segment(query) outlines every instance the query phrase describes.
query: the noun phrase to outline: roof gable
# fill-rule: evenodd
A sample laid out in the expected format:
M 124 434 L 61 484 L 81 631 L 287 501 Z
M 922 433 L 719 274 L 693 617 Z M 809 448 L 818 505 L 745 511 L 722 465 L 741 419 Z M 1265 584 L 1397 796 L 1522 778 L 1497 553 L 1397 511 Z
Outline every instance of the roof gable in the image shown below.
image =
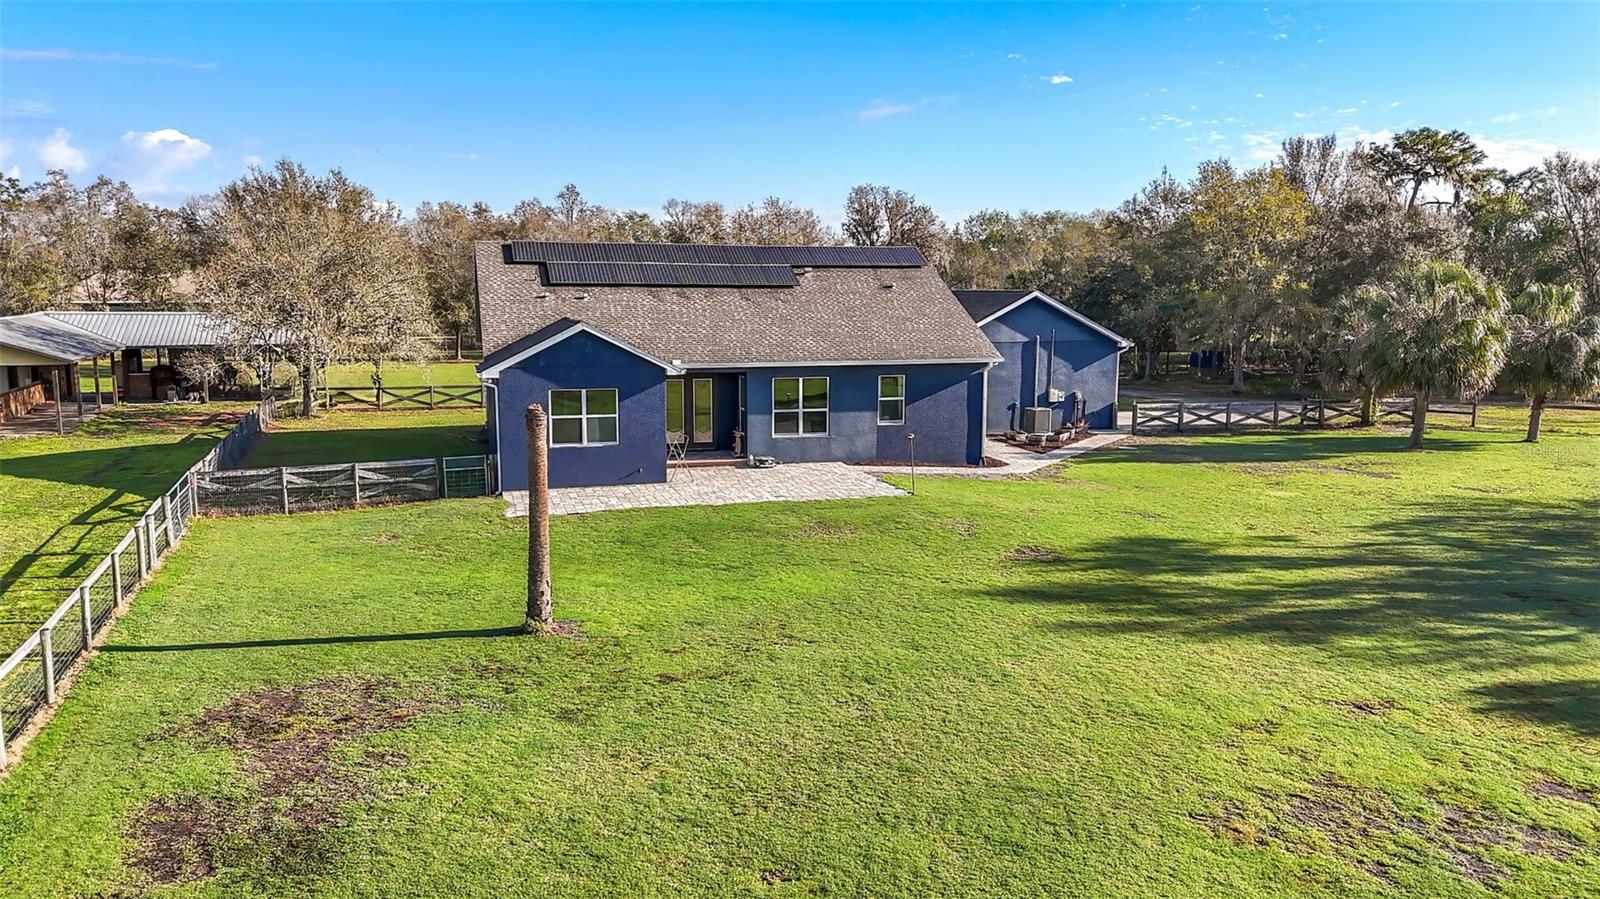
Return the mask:
M 584 322 L 566 318 L 562 318 L 486 356 L 475 368 L 482 379 L 496 379 L 501 372 L 576 335 L 588 333 L 666 370 L 668 374 L 681 374 L 682 370 L 673 363 L 656 358 Z
M 1133 346 L 1132 342 L 1039 290 L 963 290 L 955 293 L 974 320 L 980 327 L 993 321 L 1026 303 L 1038 301 L 1054 309 L 1125 349 Z

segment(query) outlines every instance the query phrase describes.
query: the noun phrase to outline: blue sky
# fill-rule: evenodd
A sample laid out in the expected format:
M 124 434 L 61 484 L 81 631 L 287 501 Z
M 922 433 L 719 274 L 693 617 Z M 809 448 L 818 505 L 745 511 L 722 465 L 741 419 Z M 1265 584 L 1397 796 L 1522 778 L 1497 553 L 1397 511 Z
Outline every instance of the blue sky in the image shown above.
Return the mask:
M 382 4 L 34 5 L 7 2 L 0 32 L 1 167 L 31 181 L 52 163 L 84 181 L 100 171 L 127 179 L 147 198 L 170 204 L 230 180 L 250 162 L 287 155 L 319 170 L 336 166 L 408 209 L 424 199 L 483 200 L 502 210 L 531 195 L 547 199 L 569 181 L 606 206 L 653 210 L 670 197 L 743 204 L 774 193 L 836 217 L 847 188 L 864 180 L 909 189 L 950 219 L 983 208 L 1081 210 L 1114 205 L 1166 167 L 1183 176 L 1204 158 L 1265 159 L 1284 135 L 1314 132 L 1366 140 L 1419 124 L 1467 130 L 1503 165 L 1520 167 L 1559 147 L 1600 155 L 1600 4 L 1064 4 L 472 5 Z

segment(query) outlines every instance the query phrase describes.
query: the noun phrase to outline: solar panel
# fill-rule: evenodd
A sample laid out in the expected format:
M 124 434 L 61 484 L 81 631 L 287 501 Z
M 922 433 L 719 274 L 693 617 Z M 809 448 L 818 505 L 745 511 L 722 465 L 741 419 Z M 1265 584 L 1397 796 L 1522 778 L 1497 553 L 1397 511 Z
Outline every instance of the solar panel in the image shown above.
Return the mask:
M 546 282 L 553 286 L 684 286 L 707 287 L 790 287 L 798 283 L 792 267 L 780 265 L 651 264 L 647 263 L 549 261 L 545 263 Z
M 510 261 L 514 263 L 614 263 L 705 265 L 742 265 L 832 267 L 919 267 L 925 264 L 921 252 L 911 247 L 752 246 L 642 243 L 577 243 L 538 241 L 511 241 Z

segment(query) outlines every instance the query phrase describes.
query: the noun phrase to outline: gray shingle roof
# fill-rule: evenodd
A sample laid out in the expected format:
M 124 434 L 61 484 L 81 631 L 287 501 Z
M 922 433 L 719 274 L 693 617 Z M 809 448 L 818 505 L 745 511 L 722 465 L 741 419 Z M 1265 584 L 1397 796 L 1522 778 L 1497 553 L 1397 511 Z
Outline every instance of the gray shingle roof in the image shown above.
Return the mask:
M 1032 290 L 955 290 L 955 295 L 974 321 L 981 321 L 1031 294 Z
M 795 287 L 552 286 L 537 263 L 511 263 L 507 244 L 487 241 L 475 245 L 479 310 L 485 353 L 492 353 L 562 318 L 583 321 L 658 358 L 681 361 L 688 366 L 734 366 L 745 364 L 905 361 L 999 361 L 992 346 L 932 267 L 834 268 L 797 269 Z
M 11 348 L 69 363 L 87 359 L 119 349 L 123 346 L 116 341 L 57 319 L 45 312 L 0 318 L 0 347 Z
M 130 347 L 196 347 L 217 345 L 225 334 L 221 323 L 208 313 L 188 311 L 57 311 L 45 313 L 53 318 L 96 333 Z

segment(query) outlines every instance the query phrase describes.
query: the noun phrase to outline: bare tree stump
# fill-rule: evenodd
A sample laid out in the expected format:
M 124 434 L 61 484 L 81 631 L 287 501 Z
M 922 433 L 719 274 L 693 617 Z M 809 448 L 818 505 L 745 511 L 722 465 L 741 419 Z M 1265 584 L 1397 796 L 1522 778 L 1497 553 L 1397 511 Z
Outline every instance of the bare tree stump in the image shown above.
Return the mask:
M 525 418 L 527 437 L 529 530 L 527 608 L 524 629 L 526 633 L 547 634 L 554 631 L 549 541 L 550 541 L 548 479 L 547 415 L 542 407 L 535 403 L 526 407 Z

